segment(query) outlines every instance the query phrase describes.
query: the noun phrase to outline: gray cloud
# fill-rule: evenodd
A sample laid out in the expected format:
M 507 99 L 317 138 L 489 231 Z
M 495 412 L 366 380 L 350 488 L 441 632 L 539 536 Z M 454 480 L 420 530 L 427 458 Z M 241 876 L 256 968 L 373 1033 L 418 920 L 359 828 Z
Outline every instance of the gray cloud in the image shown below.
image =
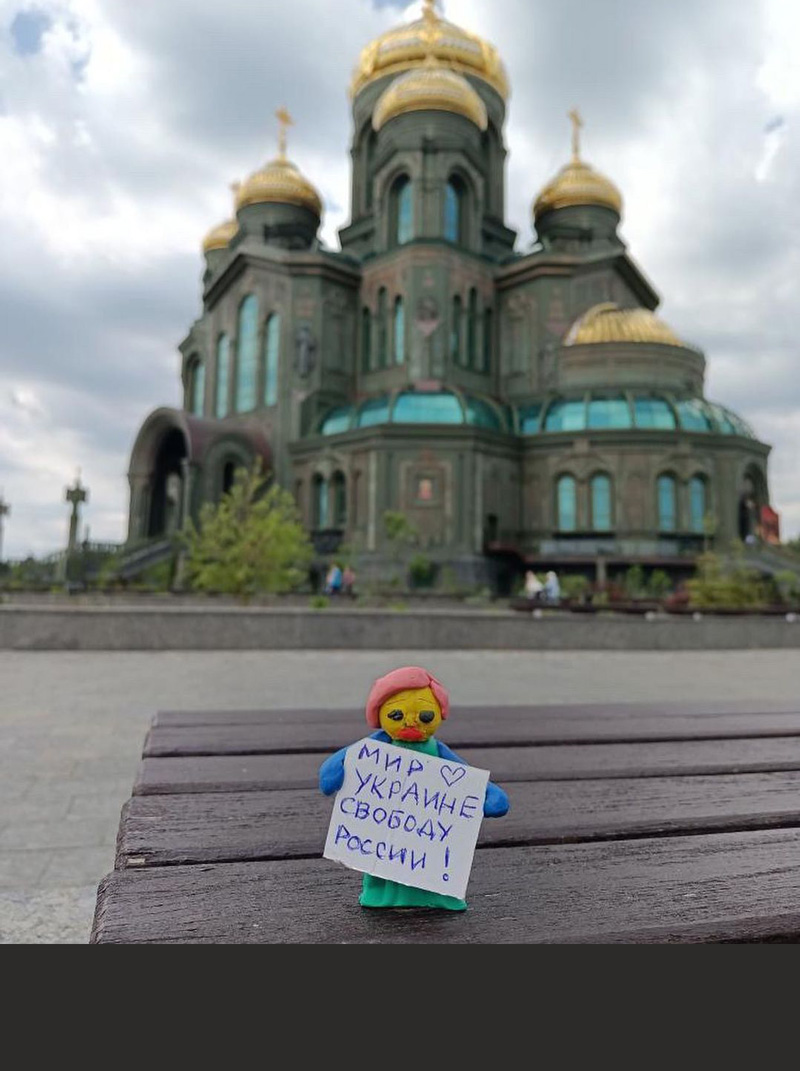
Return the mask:
M 255 168 L 275 152 L 275 108 L 286 103 L 295 117 L 289 153 L 322 191 L 327 207 L 325 238 L 330 244 L 349 213 L 349 78 L 362 46 L 401 17 L 406 5 L 389 0 L 299 0 L 292 4 L 174 0 L 156 5 L 104 0 L 91 18 L 71 0 L 0 1 L 0 153 L 0 220 L 5 238 L 0 277 L 0 480 L 14 509 L 4 540 L 8 555 L 56 549 L 66 529 L 63 489 L 79 464 L 93 492 L 87 514 L 94 538 L 123 539 L 127 496 L 125 469 L 135 433 L 150 409 L 179 401 L 177 344 L 200 310 L 201 235 L 231 212 L 227 183 Z M 774 499 L 790 533 L 800 531 L 800 379 L 796 372 L 800 222 L 796 177 L 800 170 L 800 82 L 787 94 L 766 91 L 759 75 L 776 46 L 766 18 L 766 0 L 650 3 L 639 0 L 448 0 L 446 16 L 484 34 L 498 46 L 510 72 L 508 215 L 523 248 L 533 239 L 529 204 L 570 152 L 566 110 L 578 104 L 585 116 L 585 156 L 618 183 L 628 203 L 623 229 L 634 256 L 664 296 L 663 315 L 682 336 L 705 350 L 709 360 L 708 395 L 741 412 L 775 448 L 771 465 Z

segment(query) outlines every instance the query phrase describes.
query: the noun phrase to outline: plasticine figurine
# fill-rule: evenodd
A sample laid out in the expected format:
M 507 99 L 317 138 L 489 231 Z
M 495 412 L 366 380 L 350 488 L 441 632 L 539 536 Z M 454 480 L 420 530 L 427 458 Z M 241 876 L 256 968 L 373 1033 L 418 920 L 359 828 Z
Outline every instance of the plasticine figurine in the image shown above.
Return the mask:
M 463 765 L 468 765 L 444 744 L 436 740 L 434 734 L 449 712 L 449 696 L 445 687 L 425 669 L 417 667 L 402 667 L 394 670 L 374 682 L 366 703 L 366 718 L 368 725 L 378 730 L 370 735 L 372 739 L 417 751 Z M 462 899 L 398 883 L 365 873 L 359 902 L 363 907 L 378 908 L 429 907 L 458 911 L 466 910 L 466 902 Z M 319 786 L 324 795 L 332 795 L 340 789 L 344 780 L 344 761 L 348 748 L 343 748 L 327 759 L 319 770 Z M 506 793 L 497 785 L 489 782 L 486 790 L 483 812 L 485 817 L 500 817 L 508 813 L 509 803 Z

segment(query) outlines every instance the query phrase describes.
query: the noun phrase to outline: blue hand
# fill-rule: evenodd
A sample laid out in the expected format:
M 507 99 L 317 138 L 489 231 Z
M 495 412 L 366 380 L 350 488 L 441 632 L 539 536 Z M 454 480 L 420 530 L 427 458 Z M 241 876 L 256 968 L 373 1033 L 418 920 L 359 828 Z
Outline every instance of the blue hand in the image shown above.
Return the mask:
M 494 783 L 488 782 L 484 803 L 484 816 L 489 817 L 500 817 L 504 815 L 508 812 L 510 806 L 508 797 L 504 790 Z
M 347 747 L 329 757 L 321 766 L 319 772 L 319 787 L 323 794 L 328 795 L 334 794 L 341 788 L 344 778 L 344 763 Z

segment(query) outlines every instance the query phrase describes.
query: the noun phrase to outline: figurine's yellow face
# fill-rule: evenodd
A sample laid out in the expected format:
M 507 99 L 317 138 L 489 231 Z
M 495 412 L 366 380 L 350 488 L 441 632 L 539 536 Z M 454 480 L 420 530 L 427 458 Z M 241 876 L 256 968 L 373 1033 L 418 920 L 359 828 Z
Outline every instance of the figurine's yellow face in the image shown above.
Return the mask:
M 442 721 L 441 708 L 430 688 L 405 690 L 397 693 L 384 702 L 379 711 L 379 720 L 381 728 L 394 740 L 409 742 L 425 742 L 435 733 Z

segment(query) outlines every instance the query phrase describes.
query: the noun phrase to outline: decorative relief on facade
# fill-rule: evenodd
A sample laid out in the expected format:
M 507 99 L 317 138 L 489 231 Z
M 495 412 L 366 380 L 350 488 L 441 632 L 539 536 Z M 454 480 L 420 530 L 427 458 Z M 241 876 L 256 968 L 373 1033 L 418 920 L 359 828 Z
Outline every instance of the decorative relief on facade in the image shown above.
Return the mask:
M 310 376 L 316 366 L 317 354 L 317 342 L 309 324 L 301 324 L 297 330 L 295 338 L 295 370 L 300 378 L 306 378 Z

